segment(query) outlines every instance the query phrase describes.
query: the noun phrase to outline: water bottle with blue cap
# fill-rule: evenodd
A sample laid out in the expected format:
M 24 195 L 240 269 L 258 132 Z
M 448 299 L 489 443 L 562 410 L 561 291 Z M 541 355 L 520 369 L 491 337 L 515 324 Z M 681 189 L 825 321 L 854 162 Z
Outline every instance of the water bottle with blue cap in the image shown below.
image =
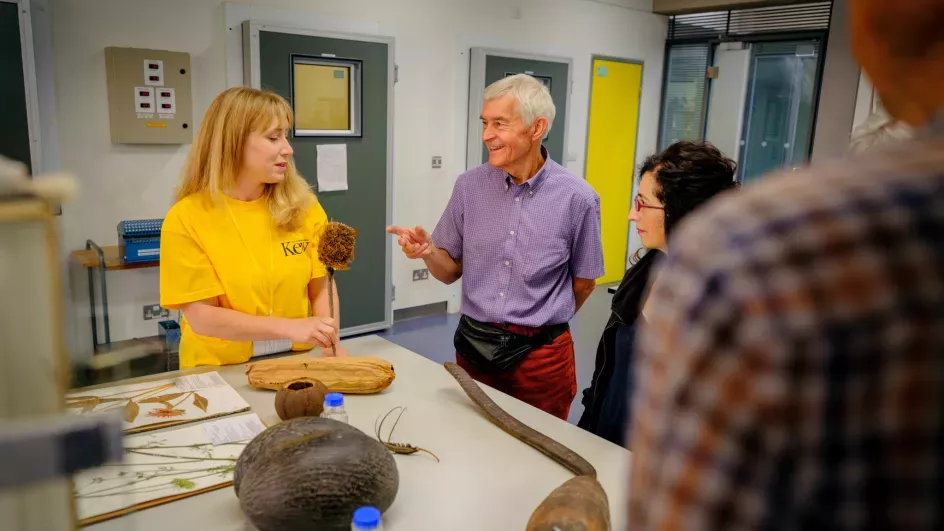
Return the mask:
M 351 531 L 382 531 L 381 513 L 377 508 L 369 506 L 364 506 L 354 511 L 352 522 Z
M 348 416 L 344 407 L 344 396 L 340 393 L 330 393 L 325 396 L 324 403 L 324 407 L 321 416 L 325 418 L 329 418 L 348 424 Z

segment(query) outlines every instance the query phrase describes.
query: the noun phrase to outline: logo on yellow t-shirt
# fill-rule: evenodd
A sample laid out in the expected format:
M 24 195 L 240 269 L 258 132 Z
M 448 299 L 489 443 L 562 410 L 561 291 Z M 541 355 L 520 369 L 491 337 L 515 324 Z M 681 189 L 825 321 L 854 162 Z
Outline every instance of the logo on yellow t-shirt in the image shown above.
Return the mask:
M 298 240 L 294 241 L 280 242 L 285 257 L 292 256 L 296 256 L 305 253 L 310 242 L 309 240 Z

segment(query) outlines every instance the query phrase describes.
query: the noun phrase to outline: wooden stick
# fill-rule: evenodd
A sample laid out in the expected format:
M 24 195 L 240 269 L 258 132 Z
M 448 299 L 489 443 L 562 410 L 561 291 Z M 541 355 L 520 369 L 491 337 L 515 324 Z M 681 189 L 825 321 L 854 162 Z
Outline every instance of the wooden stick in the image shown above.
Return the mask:
M 330 317 L 335 320 L 334 309 L 334 290 L 333 286 L 334 268 L 327 268 L 328 272 L 329 284 L 329 294 L 328 292 Z M 337 355 L 336 343 L 332 342 L 332 351 L 334 356 L 338 356 Z
M 485 414 L 488 419 L 517 439 L 535 448 L 577 475 L 587 476 L 591 478 L 596 478 L 596 472 L 593 466 L 582 457 L 570 449 L 519 421 L 501 408 L 480 388 L 465 370 L 455 363 L 451 362 L 445 362 L 444 367 L 453 377 L 468 396 Z

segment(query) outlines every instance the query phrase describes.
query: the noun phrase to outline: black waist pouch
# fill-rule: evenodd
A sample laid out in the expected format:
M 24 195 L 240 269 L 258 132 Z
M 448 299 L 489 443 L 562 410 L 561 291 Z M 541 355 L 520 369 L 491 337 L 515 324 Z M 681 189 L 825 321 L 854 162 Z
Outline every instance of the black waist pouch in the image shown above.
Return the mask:
M 533 350 L 551 342 L 569 329 L 566 323 L 549 327 L 543 333 L 532 336 L 521 335 L 491 324 L 479 322 L 464 315 L 461 318 L 454 337 L 454 345 L 458 353 L 477 369 L 483 372 L 490 373 L 506 370 L 517 363 Z

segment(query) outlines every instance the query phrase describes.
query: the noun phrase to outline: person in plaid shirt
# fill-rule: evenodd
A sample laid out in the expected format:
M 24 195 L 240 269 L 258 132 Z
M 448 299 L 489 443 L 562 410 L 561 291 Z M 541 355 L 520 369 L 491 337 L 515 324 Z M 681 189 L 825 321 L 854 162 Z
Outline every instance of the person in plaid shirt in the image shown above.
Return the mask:
M 944 0 L 848 0 L 854 52 L 893 117 L 915 127 L 913 139 L 875 147 L 866 153 L 816 166 L 806 171 L 773 176 L 715 202 L 683 221 L 654 284 L 639 349 L 639 382 L 630 447 L 633 453 L 629 508 L 629 529 L 944 529 L 944 220 Z

